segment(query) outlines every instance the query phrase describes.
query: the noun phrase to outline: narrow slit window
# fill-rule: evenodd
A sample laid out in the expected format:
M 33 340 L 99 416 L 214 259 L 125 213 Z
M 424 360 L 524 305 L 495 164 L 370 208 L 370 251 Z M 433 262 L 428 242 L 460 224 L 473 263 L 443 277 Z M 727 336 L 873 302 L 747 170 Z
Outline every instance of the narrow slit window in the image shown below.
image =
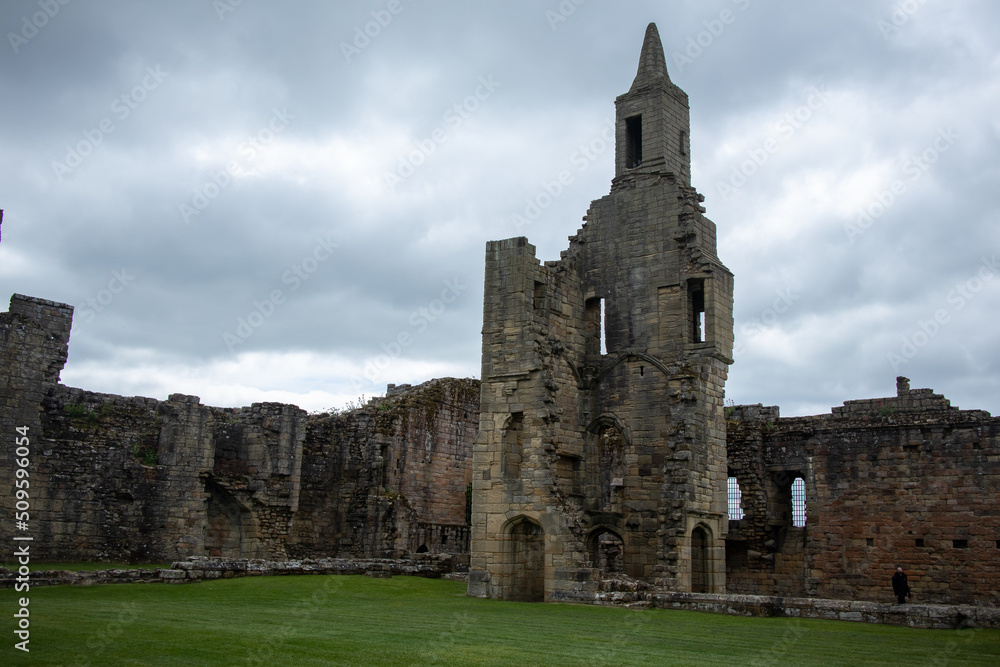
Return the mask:
M 585 306 L 586 311 L 585 316 L 586 351 L 587 355 L 607 355 L 605 311 L 605 298 L 596 297 L 587 300 Z
M 687 155 L 687 133 L 684 131 L 680 131 L 679 138 L 679 151 L 681 155 Z
M 638 167 L 642 162 L 642 136 L 641 115 L 626 118 L 626 167 L 631 168 Z
M 607 354 L 606 318 L 605 299 L 601 298 L 600 301 L 600 325 L 599 329 L 600 343 L 599 347 L 601 356 Z
M 793 527 L 804 527 L 806 524 L 806 496 L 804 479 L 798 476 L 793 482 L 791 487 L 792 507 L 792 523 Z
M 543 282 L 535 281 L 534 283 L 533 298 L 533 308 L 536 313 L 539 313 L 543 311 L 545 306 L 545 286 Z
M 704 279 L 691 279 L 689 282 L 689 306 L 691 318 L 691 339 L 693 343 L 698 343 L 705 342 L 706 321 L 705 314 Z
M 728 516 L 729 520 L 740 520 L 744 518 L 744 512 L 741 506 L 742 495 L 737 478 L 730 476 L 727 480 L 728 510 Z

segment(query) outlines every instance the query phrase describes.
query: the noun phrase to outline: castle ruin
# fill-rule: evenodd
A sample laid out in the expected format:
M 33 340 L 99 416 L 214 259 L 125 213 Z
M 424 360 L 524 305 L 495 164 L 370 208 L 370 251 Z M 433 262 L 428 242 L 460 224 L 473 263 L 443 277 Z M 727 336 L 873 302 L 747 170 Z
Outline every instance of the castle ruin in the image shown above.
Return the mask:
M 294 405 L 259 403 L 239 409 L 204 406 L 196 396 L 172 394 L 165 400 L 97 393 L 61 385 L 58 376 L 67 359 L 73 308 L 66 304 L 15 294 L 0 319 L 0 505 L 0 540 L 12 540 L 17 502 L 15 428 L 29 427 L 32 561 L 162 562 L 200 555 L 233 558 L 401 558 L 448 553 L 469 566 L 469 594 L 518 600 L 592 600 L 616 581 L 672 592 L 736 593 L 888 601 L 890 573 L 902 564 L 920 601 L 1000 606 L 1000 420 L 981 410 L 960 410 L 931 389 L 913 389 L 901 376 L 891 397 L 848 401 L 828 414 L 783 419 L 774 405 L 723 406 L 724 386 L 733 348 L 732 275 L 716 257 L 716 233 L 690 183 L 688 104 L 685 93 L 670 82 L 655 25 L 649 25 L 634 83 L 617 101 L 615 174 L 609 195 L 593 202 L 581 228 L 559 260 L 540 263 L 525 237 L 489 242 L 486 251 L 482 380 L 436 379 L 415 387 L 390 385 L 386 397 L 340 414 L 309 415 Z
M 727 534 L 724 387 L 733 347 L 732 275 L 716 256 L 716 226 L 703 215 L 702 198 L 690 185 L 689 114 L 687 95 L 670 81 L 657 28 L 650 23 L 643 43 L 637 74 L 628 92 L 616 98 L 615 173 L 610 194 L 591 203 L 583 225 L 559 260 L 540 264 L 531 245 L 522 237 L 487 244 L 480 431 L 474 447 L 473 511 L 470 594 L 521 600 L 559 599 L 562 590 L 572 590 L 610 556 L 625 574 L 678 590 L 725 592 L 724 540 Z

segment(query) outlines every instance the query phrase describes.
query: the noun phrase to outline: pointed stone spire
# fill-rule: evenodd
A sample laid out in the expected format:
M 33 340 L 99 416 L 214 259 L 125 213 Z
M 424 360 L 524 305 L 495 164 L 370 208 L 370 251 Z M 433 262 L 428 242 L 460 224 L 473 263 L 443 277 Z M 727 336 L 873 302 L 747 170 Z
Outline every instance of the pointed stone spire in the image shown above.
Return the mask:
M 661 40 L 655 24 L 651 22 L 647 27 L 641 51 L 637 73 L 629 92 L 661 81 L 670 82 Z

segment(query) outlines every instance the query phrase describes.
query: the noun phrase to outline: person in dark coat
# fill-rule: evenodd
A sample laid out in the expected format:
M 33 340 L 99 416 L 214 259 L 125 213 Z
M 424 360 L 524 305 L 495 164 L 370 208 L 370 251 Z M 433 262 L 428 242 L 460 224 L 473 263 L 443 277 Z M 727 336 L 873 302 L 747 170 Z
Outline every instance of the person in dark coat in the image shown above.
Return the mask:
M 892 587 L 899 604 L 905 603 L 908 594 L 912 599 L 912 594 L 908 585 L 907 577 L 902 568 L 898 567 L 895 574 L 891 578 Z

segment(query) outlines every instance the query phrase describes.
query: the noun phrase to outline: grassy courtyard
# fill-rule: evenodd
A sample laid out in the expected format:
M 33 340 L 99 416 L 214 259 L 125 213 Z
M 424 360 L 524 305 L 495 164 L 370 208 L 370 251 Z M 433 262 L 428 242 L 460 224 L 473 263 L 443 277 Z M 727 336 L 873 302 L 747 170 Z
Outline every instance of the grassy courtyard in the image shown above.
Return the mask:
M 467 598 L 462 583 L 406 577 L 375 579 L 359 576 L 242 577 L 188 585 L 124 584 L 83 587 L 41 587 L 30 590 L 30 654 L 14 650 L 13 617 L 20 594 L 8 589 L 0 592 L 5 642 L 0 648 L 0 664 L 9 665 L 467 665 L 770 665 L 774 664 L 817 665 L 1000 665 L 1000 630 L 938 631 L 842 622 L 781 619 L 757 619 L 677 611 L 623 609 L 576 605 L 515 603 Z

